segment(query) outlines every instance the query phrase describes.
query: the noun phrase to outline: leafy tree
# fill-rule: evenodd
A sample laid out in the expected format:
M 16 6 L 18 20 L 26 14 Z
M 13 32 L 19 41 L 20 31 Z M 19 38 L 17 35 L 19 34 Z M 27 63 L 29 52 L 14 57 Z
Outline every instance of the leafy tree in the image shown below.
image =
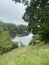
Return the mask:
M 30 5 L 26 8 L 26 11 L 23 17 L 24 20 L 29 23 L 28 25 L 29 27 L 28 26 L 29 31 L 31 31 L 34 35 L 38 34 L 40 36 L 40 40 L 44 41 L 48 41 L 49 39 L 49 0 L 31 0 L 31 1 Z
M 19 2 L 20 4 L 21 0 L 13 0 L 11 1 L 15 1 L 15 3 Z
M 18 3 L 23 3 L 24 5 L 28 5 L 29 1 L 30 0 L 11 0 L 16 2 L 14 3 L 20 2 Z
M 0 27 L 0 53 L 6 52 L 12 49 L 13 45 L 12 46 L 12 41 L 10 39 L 8 32 L 3 30 L 1 26 Z
M 9 51 L 13 49 L 18 47 L 18 44 L 17 43 L 13 43 L 11 40 L 10 36 L 7 30 L 4 30 L 2 26 L 2 23 L 0 23 L 0 53 L 4 53 Z

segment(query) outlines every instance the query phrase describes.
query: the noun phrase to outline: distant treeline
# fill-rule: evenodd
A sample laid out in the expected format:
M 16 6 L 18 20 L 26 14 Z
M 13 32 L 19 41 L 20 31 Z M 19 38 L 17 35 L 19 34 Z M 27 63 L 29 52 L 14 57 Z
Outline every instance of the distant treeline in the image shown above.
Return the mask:
M 1 23 L 2 23 L 2 26 L 4 30 L 9 32 L 9 35 L 12 37 L 10 38 L 14 38 L 17 34 L 17 36 L 25 36 L 29 34 L 28 30 L 28 26 L 24 25 L 22 25 L 16 26 L 16 25 L 11 23 L 7 23 L 0 22 Z

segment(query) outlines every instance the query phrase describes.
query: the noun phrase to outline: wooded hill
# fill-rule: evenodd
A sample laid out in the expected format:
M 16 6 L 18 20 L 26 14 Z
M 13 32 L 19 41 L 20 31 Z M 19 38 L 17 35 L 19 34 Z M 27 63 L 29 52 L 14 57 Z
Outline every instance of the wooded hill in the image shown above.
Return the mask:
M 29 34 L 28 30 L 28 26 L 24 25 L 21 25 L 17 26 L 14 24 L 10 23 L 6 23 L 0 22 L 0 23 L 2 26 L 2 28 L 6 31 L 8 31 L 11 38 L 13 38 L 17 35 L 18 36 L 25 36 Z M 3 24 L 1 24 L 1 23 L 2 23 Z

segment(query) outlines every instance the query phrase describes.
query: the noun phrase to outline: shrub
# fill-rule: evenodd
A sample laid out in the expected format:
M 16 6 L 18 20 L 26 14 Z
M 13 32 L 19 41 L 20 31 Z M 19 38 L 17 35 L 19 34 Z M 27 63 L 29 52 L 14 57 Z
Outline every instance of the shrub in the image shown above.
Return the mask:
M 16 48 L 18 48 L 19 47 L 18 42 L 17 43 L 13 43 L 13 49 Z
M 33 36 L 33 37 L 29 43 L 29 45 L 34 45 L 41 42 L 40 41 L 39 37 L 40 39 L 39 35 L 37 35 Z

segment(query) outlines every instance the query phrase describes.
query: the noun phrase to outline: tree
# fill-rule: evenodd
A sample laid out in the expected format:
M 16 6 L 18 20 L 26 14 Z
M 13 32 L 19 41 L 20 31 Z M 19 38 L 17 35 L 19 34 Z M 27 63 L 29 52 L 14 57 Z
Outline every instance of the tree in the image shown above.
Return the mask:
M 16 2 L 14 3 L 20 2 L 18 3 L 23 3 L 24 5 L 28 5 L 29 4 L 29 0 L 11 0 Z
M 0 23 L 0 53 L 4 53 L 12 49 L 13 47 L 13 42 L 11 40 L 9 35 L 7 31 L 4 31 Z
M 29 31 L 31 31 L 34 35 L 38 34 L 41 40 L 46 41 L 48 41 L 49 39 L 49 0 L 31 0 L 30 5 L 26 8 L 26 12 L 24 14 L 23 18 L 27 23 L 28 21 L 28 25 L 29 27 L 28 26 Z

